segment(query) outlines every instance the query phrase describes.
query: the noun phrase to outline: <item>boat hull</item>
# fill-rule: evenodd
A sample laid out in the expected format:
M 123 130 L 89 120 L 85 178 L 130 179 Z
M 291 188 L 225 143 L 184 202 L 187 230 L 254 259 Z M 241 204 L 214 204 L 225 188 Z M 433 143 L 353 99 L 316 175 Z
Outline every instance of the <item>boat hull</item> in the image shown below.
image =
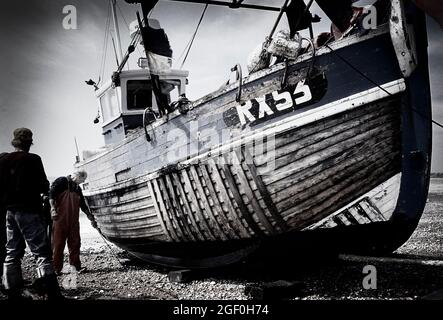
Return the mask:
M 298 96 L 292 96 L 294 106 L 283 108 L 284 100 L 275 99 L 285 91 L 295 93 L 312 73 L 311 59 L 285 67 L 278 67 L 249 78 L 242 89 L 243 101 L 250 102 L 248 109 L 243 109 L 236 100 L 238 87 L 230 86 L 200 100 L 186 116 L 178 116 L 156 126 L 150 131 L 153 141 L 148 143 L 141 131 L 107 153 L 78 166 L 89 171 L 90 181 L 85 194 L 102 234 L 108 239 L 138 257 L 156 263 L 178 267 L 211 267 L 232 263 L 243 258 L 259 247 L 275 247 L 274 241 L 289 241 L 285 250 L 297 243 L 307 247 L 326 242 L 344 250 L 393 251 L 411 235 L 423 211 L 429 183 L 431 134 L 429 81 L 425 38 L 417 38 L 418 66 L 409 78 L 403 79 L 388 33 L 380 31 L 364 40 L 342 46 L 315 58 L 315 76 L 309 84 L 312 98 L 297 105 Z M 425 35 L 423 15 L 412 8 L 415 33 Z M 164 133 L 176 129 L 185 132 L 183 141 L 170 145 Z M 199 123 L 198 135 L 194 136 L 189 128 L 196 117 Z M 213 131 L 229 133 L 214 140 Z M 199 152 L 193 153 L 193 142 Z M 200 129 L 210 126 L 212 130 Z M 384 67 L 373 67 L 376 63 Z M 304 237 L 313 241 L 303 241 Z

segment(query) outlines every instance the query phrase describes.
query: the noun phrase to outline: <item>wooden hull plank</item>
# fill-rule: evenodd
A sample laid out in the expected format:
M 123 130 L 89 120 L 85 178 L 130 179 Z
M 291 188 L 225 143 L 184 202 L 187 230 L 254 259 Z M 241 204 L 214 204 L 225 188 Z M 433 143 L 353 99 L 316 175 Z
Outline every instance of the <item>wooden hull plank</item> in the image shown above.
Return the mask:
M 242 159 L 238 157 L 236 152 L 232 152 L 230 155 L 231 162 L 231 166 L 227 165 L 227 170 L 232 167 L 238 178 L 240 183 L 239 187 L 243 188 L 246 195 L 252 205 L 254 212 L 257 215 L 258 219 L 268 232 L 270 234 L 277 234 L 276 230 L 269 220 L 264 211 L 258 202 L 255 194 L 251 187 L 243 169 L 241 163 Z M 228 157 L 225 157 L 226 161 L 230 161 Z
M 178 218 L 177 213 L 172 205 L 166 184 L 164 182 L 164 176 L 161 176 L 155 179 L 157 180 L 159 187 L 161 193 L 162 191 L 162 196 L 164 203 L 166 216 L 169 218 L 169 222 L 170 224 L 181 241 L 185 241 L 186 240 L 186 236 L 184 235 L 182 227 L 180 223 L 179 216 Z
M 186 169 L 181 170 L 181 174 L 184 180 L 185 185 L 184 183 L 185 191 L 187 188 L 187 194 L 190 196 L 191 200 L 190 205 L 194 207 L 195 207 L 195 211 L 199 220 L 200 224 L 202 224 L 205 231 L 210 240 L 214 240 L 219 239 L 214 233 L 212 229 L 208 224 L 204 215 L 200 207 L 199 202 L 196 196 L 189 177 L 188 173 Z
M 393 117 L 387 116 L 376 121 L 378 122 L 371 123 L 367 126 L 352 130 L 346 131 L 339 135 L 331 137 L 331 138 L 308 144 L 304 147 L 279 159 L 275 159 L 275 172 L 281 168 L 288 167 L 288 164 L 299 164 L 303 165 L 303 159 L 305 159 L 309 156 L 324 151 L 323 154 L 327 154 L 328 151 L 336 146 L 343 148 L 347 146 L 352 146 L 360 141 L 364 141 L 369 138 L 371 138 L 384 131 L 391 130 L 394 125 Z
M 380 167 L 373 166 L 352 176 L 317 194 L 313 197 L 288 209 L 282 213 L 285 219 L 288 219 L 288 223 L 299 228 L 304 228 L 316 221 L 325 217 L 342 207 L 344 203 L 349 202 L 390 178 L 398 172 L 398 165 L 389 162 Z M 364 186 L 359 181 L 365 181 Z M 323 199 L 319 203 L 319 199 Z
M 166 181 L 167 190 L 170 196 L 168 201 L 171 207 L 171 211 L 176 213 L 175 216 L 177 220 L 177 224 L 178 224 L 180 228 L 180 221 L 181 223 L 181 231 L 185 237 L 186 241 L 195 241 L 195 238 L 191 230 L 188 225 L 189 225 L 187 218 L 183 211 L 178 197 L 175 190 L 176 190 L 172 182 L 169 174 L 165 174 L 164 178 Z
M 228 164 L 224 164 L 222 169 L 225 176 L 227 184 L 233 195 L 236 203 L 239 208 L 242 215 L 249 227 L 253 230 L 256 235 L 263 235 L 264 231 L 260 227 L 251 214 L 243 200 L 236 183 L 234 177 L 233 177 Z
M 191 209 L 186 197 L 185 190 L 184 192 L 183 186 L 177 173 L 172 173 L 172 177 L 178 189 L 178 191 L 182 199 L 183 204 L 185 211 L 190 220 L 194 232 L 199 240 L 204 240 L 206 239 L 204 233 L 201 229 L 201 228 L 196 221 L 192 210 Z
M 222 202 L 221 203 L 216 190 L 215 189 L 211 177 L 209 176 L 208 169 L 206 164 L 202 164 L 200 167 L 201 172 L 204 180 L 214 203 L 213 210 L 217 211 L 217 214 L 220 219 L 222 224 L 225 225 L 228 233 L 232 239 L 239 239 L 241 236 L 235 226 L 235 224 L 230 221 L 228 217 L 224 212 Z
M 338 155 L 351 146 L 361 144 L 371 138 L 375 138 L 382 133 L 378 127 L 370 130 L 359 133 L 355 135 L 350 135 L 346 141 L 339 138 L 335 141 L 324 142 L 323 147 L 319 150 L 315 150 L 308 148 L 310 150 L 302 150 L 300 153 L 288 155 L 285 159 L 287 164 L 279 167 L 278 173 L 274 173 L 273 175 L 267 175 L 265 179 L 265 183 L 270 183 L 285 178 L 289 175 L 296 172 L 310 167 L 314 163 L 320 163 L 324 159 L 334 154 Z M 389 123 L 385 129 L 389 129 L 391 125 Z
M 230 197 L 229 196 L 225 185 L 219 171 L 218 167 L 213 159 L 209 159 L 207 166 L 208 172 L 210 172 L 214 180 L 215 184 L 220 192 L 223 202 L 226 206 L 229 212 L 232 216 L 232 223 L 235 227 L 240 233 L 241 237 L 246 238 L 250 237 L 250 233 L 243 225 L 241 220 L 242 216 L 237 215 L 237 211 L 234 207 Z
M 337 168 L 348 167 L 349 165 L 353 165 L 365 160 L 367 156 L 363 151 L 366 145 L 362 144 L 359 146 L 351 146 L 339 153 L 333 153 L 331 156 L 325 157 L 323 161 L 317 163 L 313 162 L 311 167 L 303 168 L 298 172 L 292 173 L 288 173 L 287 177 L 272 183 L 268 187 L 272 196 L 278 201 L 282 199 L 280 195 L 281 191 L 286 190 L 289 188 L 303 188 L 303 182 L 308 182 L 314 179 L 319 179 L 319 176 L 327 176 L 328 172 Z M 388 139 L 378 143 L 376 143 L 372 146 L 374 149 L 374 154 L 391 151 L 393 139 Z
M 152 194 L 156 197 L 158 205 L 159 211 L 167 229 L 169 234 L 174 241 L 179 241 L 179 237 L 175 231 L 174 227 L 172 225 L 167 211 L 165 205 L 158 183 L 157 179 L 152 179 L 151 182 L 153 186 L 154 193 Z
M 384 104 L 376 104 L 359 108 L 352 112 L 345 115 L 341 115 L 319 121 L 308 125 L 302 128 L 298 128 L 282 134 L 278 134 L 275 138 L 275 159 L 283 157 L 288 153 L 296 151 L 305 147 L 343 132 L 367 125 L 369 121 L 392 114 L 398 114 L 394 106 Z M 255 162 L 257 166 L 261 166 L 262 164 L 266 163 L 267 159 L 266 155 L 260 155 L 255 158 Z
M 359 181 L 358 179 L 364 172 L 369 173 L 370 169 L 378 168 L 381 165 L 386 165 L 391 164 L 398 155 L 394 153 L 386 155 L 378 161 L 368 164 L 363 164 L 359 167 L 354 167 L 350 170 L 346 171 L 341 171 L 330 178 L 314 185 L 309 186 L 298 193 L 293 194 L 288 198 L 278 203 L 277 206 L 281 212 L 288 210 L 292 207 L 295 200 L 298 205 L 304 203 L 305 201 L 312 202 L 313 197 L 320 193 L 327 192 L 339 184 L 344 184 L 344 181 L 351 180 L 353 184 L 356 180 L 358 184 L 363 186 L 365 181 Z M 388 180 L 386 179 L 382 181 Z
M 377 207 L 371 204 L 368 199 L 368 201 L 364 202 L 364 201 L 360 204 L 361 208 L 364 212 L 371 220 L 372 222 L 376 222 L 385 221 L 385 220 L 382 214 L 377 208 Z
M 353 158 L 343 162 L 340 165 L 319 174 L 289 188 L 274 197 L 274 201 L 279 204 L 277 205 L 278 209 L 283 203 L 290 202 L 292 198 L 296 196 L 300 197 L 304 194 L 308 193 L 313 188 L 320 187 L 324 188 L 344 178 L 353 174 L 357 174 L 361 170 L 365 170 L 368 166 L 376 163 L 386 161 L 387 159 L 394 161 L 398 155 L 389 148 L 382 148 L 379 152 L 373 155 L 366 153 L 361 157 L 355 157 L 361 161 L 358 161 Z M 363 144 L 359 149 L 362 150 L 367 146 Z
M 258 174 L 254 160 L 247 149 L 244 149 L 243 153 L 243 157 L 246 159 L 246 163 L 253 179 L 270 213 L 277 225 L 281 232 L 287 231 L 288 229 L 285 221 L 281 217 L 266 187 L 261 178 Z M 241 158 L 241 154 L 237 156 Z
M 213 233 L 219 236 L 223 241 L 228 239 L 224 230 L 224 229 L 219 223 L 216 218 L 215 212 L 210 204 L 206 194 L 202 187 L 202 183 L 194 165 L 189 168 L 190 172 L 196 187 L 196 191 L 200 197 L 203 204 L 203 208 L 207 213 L 208 221 L 208 225 L 212 226 Z M 198 198 L 196 193 L 197 200 Z

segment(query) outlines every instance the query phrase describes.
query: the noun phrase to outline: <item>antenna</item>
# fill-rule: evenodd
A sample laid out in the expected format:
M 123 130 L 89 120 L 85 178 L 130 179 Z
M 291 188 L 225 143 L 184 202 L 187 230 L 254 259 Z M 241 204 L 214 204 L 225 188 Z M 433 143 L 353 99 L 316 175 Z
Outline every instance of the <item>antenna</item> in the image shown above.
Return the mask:
M 79 163 L 80 162 L 80 158 L 78 146 L 77 141 L 75 136 L 74 138 L 76 149 L 77 154 L 76 157 L 76 163 Z

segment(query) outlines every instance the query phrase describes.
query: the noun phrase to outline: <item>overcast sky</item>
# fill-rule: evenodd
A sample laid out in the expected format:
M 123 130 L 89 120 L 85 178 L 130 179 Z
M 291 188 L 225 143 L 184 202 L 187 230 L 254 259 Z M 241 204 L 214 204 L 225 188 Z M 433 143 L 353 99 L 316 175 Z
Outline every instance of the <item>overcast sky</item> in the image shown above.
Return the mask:
M 32 151 L 42 156 L 47 174 L 52 177 L 71 173 L 76 153 L 74 141 L 76 136 L 80 150 L 99 148 L 103 143 L 100 126 L 92 123 L 97 111 L 97 104 L 92 88 L 85 85 L 84 80 L 98 79 L 101 58 L 103 54 L 103 41 L 107 15 L 107 0 L 16 0 L 2 3 L 0 13 L 0 65 L 2 72 L 0 79 L 0 152 L 11 151 L 10 143 L 14 127 L 30 127 L 34 132 L 34 146 Z M 189 99 L 196 99 L 221 85 L 229 76 L 231 67 L 238 63 L 245 67 L 248 54 L 260 43 L 269 32 L 278 13 L 242 9 L 236 10 L 210 6 L 205 17 L 184 69 L 190 70 L 189 85 L 187 90 Z M 203 9 L 204 5 L 175 3 L 164 1 L 153 11 L 152 18 L 158 18 L 168 34 L 174 53 L 175 59 L 179 57 L 192 34 Z M 428 20 L 430 46 L 429 50 L 434 118 L 443 123 L 443 32 L 434 21 Z M 443 172 L 443 129 L 434 127 L 434 144 L 433 171 Z M 62 11 L 65 5 L 73 5 L 77 8 L 78 30 L 64 30 L 62 23 L 65 16 Z M 127 22 L 134 20 L 137 7 L 119 0 L 119 5 Z M 110 42 L 105 75 L 108 79 L 115 66 L 115 61 Z M 122 18 L 120 28 L 124 49 L 128 44 L 129 32 Z M 258 3 L 281 6 L 284 0 L 247 0 L 246 3 Z M 315 26 L 316 31 L 326 31 L 329 27 L 326 20 Z M 313 11 L 322 15 L 316 5 Z M 135 67 L 134 59 L 129 63 Z M 284 27 L 287 22 L 283 22 L 280 27 Z M 181 65 L 177 60 L 175 66 Z

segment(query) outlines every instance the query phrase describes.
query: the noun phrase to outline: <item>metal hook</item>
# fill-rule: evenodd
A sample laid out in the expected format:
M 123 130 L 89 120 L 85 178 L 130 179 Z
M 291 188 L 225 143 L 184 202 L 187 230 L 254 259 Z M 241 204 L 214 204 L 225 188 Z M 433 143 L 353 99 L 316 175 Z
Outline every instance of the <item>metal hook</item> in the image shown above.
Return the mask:
M 146 140 L 149 142 L 153 141 L 152 140 L 148 132 L 147 127 L 150 123 L 147 123 L 147 114 L 149 113 L 154 115 L 155 120 L 157 120 L 158 119 L 155 112 L 153 111 L 151 107 L 149 107 L 145 109 L 143 115 L 143 125 L 145 133 Z

